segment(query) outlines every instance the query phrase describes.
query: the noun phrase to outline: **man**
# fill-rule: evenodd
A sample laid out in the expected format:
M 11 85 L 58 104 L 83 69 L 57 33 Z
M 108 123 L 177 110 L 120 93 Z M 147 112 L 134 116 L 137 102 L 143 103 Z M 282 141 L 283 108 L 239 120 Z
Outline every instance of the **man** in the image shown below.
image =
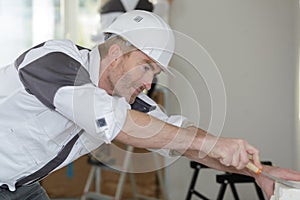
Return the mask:
M 104 143 L 109 143 L 115 139 L 123 143 L 133 146 L 158 150 L 168 155 L 175 151 L 213 168 L 253 176 L 269 197 L 273 194 L 273 182 L 265 177 L 256 175 L 244 167 L 251 161 L 261 169 L 258 150 L 244 140 L 238 139 L 217 138 L 191 125 L 188 120 L 181 116 L 166 116 L 153 101 L 141 92 L 145 89 L 150 89 L 153 77 L 161 72 L 171 73 L 168 67 L 174 48 L 174 37 L 171 29 L 161 18 L 150 12 L 136 10 L 121 15 L 106 31 L 106 41 L 90 51 L 65 40 L 55 40 L 45 42 L 30 49 L 17 58 L 14 63 L 1 69 L 0 74 L 0 169 L 0 199 L 44 199 L 48 199 L 47 195 L 37 182 L 52 172 L 66 165 L 81 156 L 95 149 Z M 270 173 L 287 179 L 300 180 L 300 174 L 290 170 L 264 166 L 264 170 Z M 253 159 L 249 160 L 250 155 Z

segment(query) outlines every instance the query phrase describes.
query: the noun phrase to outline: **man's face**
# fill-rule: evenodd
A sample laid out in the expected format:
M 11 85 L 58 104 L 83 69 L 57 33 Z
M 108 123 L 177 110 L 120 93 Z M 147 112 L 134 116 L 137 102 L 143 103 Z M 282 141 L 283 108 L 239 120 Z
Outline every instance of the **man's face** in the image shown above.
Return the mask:
M 111 71 L 108 78 L 111 83 L 113 87 L 113 95 L 121 96 L 126 98 L 129 103 L 133 103 L 135 99 L 144 89 L 148 90 L 151 88 L 151 84 L 155 75 L 159 74 L 161 72 L 161 68 L 147 56 L 139 50 L 135 50 L 127 54 L 120 57 Z

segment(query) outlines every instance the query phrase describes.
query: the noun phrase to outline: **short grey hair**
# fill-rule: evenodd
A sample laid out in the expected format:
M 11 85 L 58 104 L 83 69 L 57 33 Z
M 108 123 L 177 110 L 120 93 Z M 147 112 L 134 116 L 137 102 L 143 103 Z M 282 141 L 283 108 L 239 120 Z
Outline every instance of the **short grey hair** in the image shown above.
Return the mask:
M 101 56 L 106 57 L 108 53 L 109 49 L 113 44 L 118 44 L 116 45 L 120 46 L 120 47 L 124 54 L 127 54 L 134 50 L 136 50 L 138 49 L 125 39 L 118 35 L 110 33 L 105 33 L 105 42 L 99 45 L 98 48 L 101 55 Z M 101 45 L 101 49 L 100 47 Z

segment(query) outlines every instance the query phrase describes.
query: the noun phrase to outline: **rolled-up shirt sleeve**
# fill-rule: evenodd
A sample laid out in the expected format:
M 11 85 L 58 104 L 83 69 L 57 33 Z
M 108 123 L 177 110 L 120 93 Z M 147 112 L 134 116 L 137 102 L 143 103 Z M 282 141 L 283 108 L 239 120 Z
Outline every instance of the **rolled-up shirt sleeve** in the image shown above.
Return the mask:
M 54 99 L 54 103 L 56 110 L 66 116 L 80 126 L 96 140 L 102 139 L 106 143 L 110 143 L 117 135 L 121 130 L 125 122 L 127 111 L 130 107 L 124 98 L 116 97 L 108 95 L 103 89 L 98 88 L 91 84 L 86 84 L 86 85 L 74 87 L 70 86 L 60 88 L 57 92 Z

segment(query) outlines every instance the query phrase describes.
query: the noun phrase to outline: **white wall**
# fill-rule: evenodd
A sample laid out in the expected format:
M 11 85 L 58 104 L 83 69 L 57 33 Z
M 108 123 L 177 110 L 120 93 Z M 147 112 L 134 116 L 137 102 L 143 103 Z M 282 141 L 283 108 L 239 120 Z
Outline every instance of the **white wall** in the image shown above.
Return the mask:
M 171 9 L 170 23 L 173 28 L 188 35 L 205 47 L 217 65 L 224 82 L 227 98 L 227 110 L 225 124 L 221 136 L 244 138 L 260 149 L 262 160 L 270 160 L 276 165 L 295 169 L 299 155 L 296 151 L 297 119 L 297 105 L 298 63 L 297 20 L 299 9 L 298 0 L 250 0 L 246 1 L 234 0 L 174 0 Z M 186 62 L 175 58 L 172 62 L 172 66 L 194 83 L 193 89 L 197 94 L 201 116 L 196 116 L 194 110 L 194 104 L 190 103 L 190 94 L 184 86 L 177 80 L 170 80 L 170 85 L 180 87 L 176 92 L 181 107 L 178 111 L 178 102 L 172 98 L 169 106 L 171 113 L 181 111 L 205 128 L 209 125 L 211 111 L 209 94 L 199 75 L 195 76 L 193 67 L 188 67 Z M 192 173 L 187 159 L 183 158 L 169 167 L 169 186 L 171 199 L 184 199 L 191 179 Z M 212 199 L 216 198 L 218 187 L 215 183 L 215 172 L 205 171 L 200 177 L 198 187 L 202 187 L 201 191 Z M 238 187 L 243 200 L 252 200 L 256 198 L 252 185 Z M 190 53 L 193 57 L 197 58 L 197 52 L 192 51 L 189 47 L 182 45 L 181 48 Z M 197 64 L 196 69 L 201 70 L 201 60 Z M 232 199 L 229 193 L 226 199 Z
M 300 104 L 299 106 L 300 102 L 300 81 L 299 79 L 300 73 L 299 69 L 300 65 L 300 12 L 299 14 L 300 9 L 299 6 L 295 8 L 295 16 L 296 20 L 295 20 L 297 25 L 296 28 L 296 33 L 297 49 L 298 53 L 297 70 L 298 77 L 297 78 L 298 83 L 296 87 L 296 101 L 297 103 L 296 108 L 298 112 L 296 118 L 295 117 L 296 125 L 296 136 L 295 140 L 296 146 L 296 157 L 299 159 L 296 159 L 297 163 L 296 162 L 297 169 L 300 169 Z M 300 6 L 300 2 L 299 0 L 299 4 Z

